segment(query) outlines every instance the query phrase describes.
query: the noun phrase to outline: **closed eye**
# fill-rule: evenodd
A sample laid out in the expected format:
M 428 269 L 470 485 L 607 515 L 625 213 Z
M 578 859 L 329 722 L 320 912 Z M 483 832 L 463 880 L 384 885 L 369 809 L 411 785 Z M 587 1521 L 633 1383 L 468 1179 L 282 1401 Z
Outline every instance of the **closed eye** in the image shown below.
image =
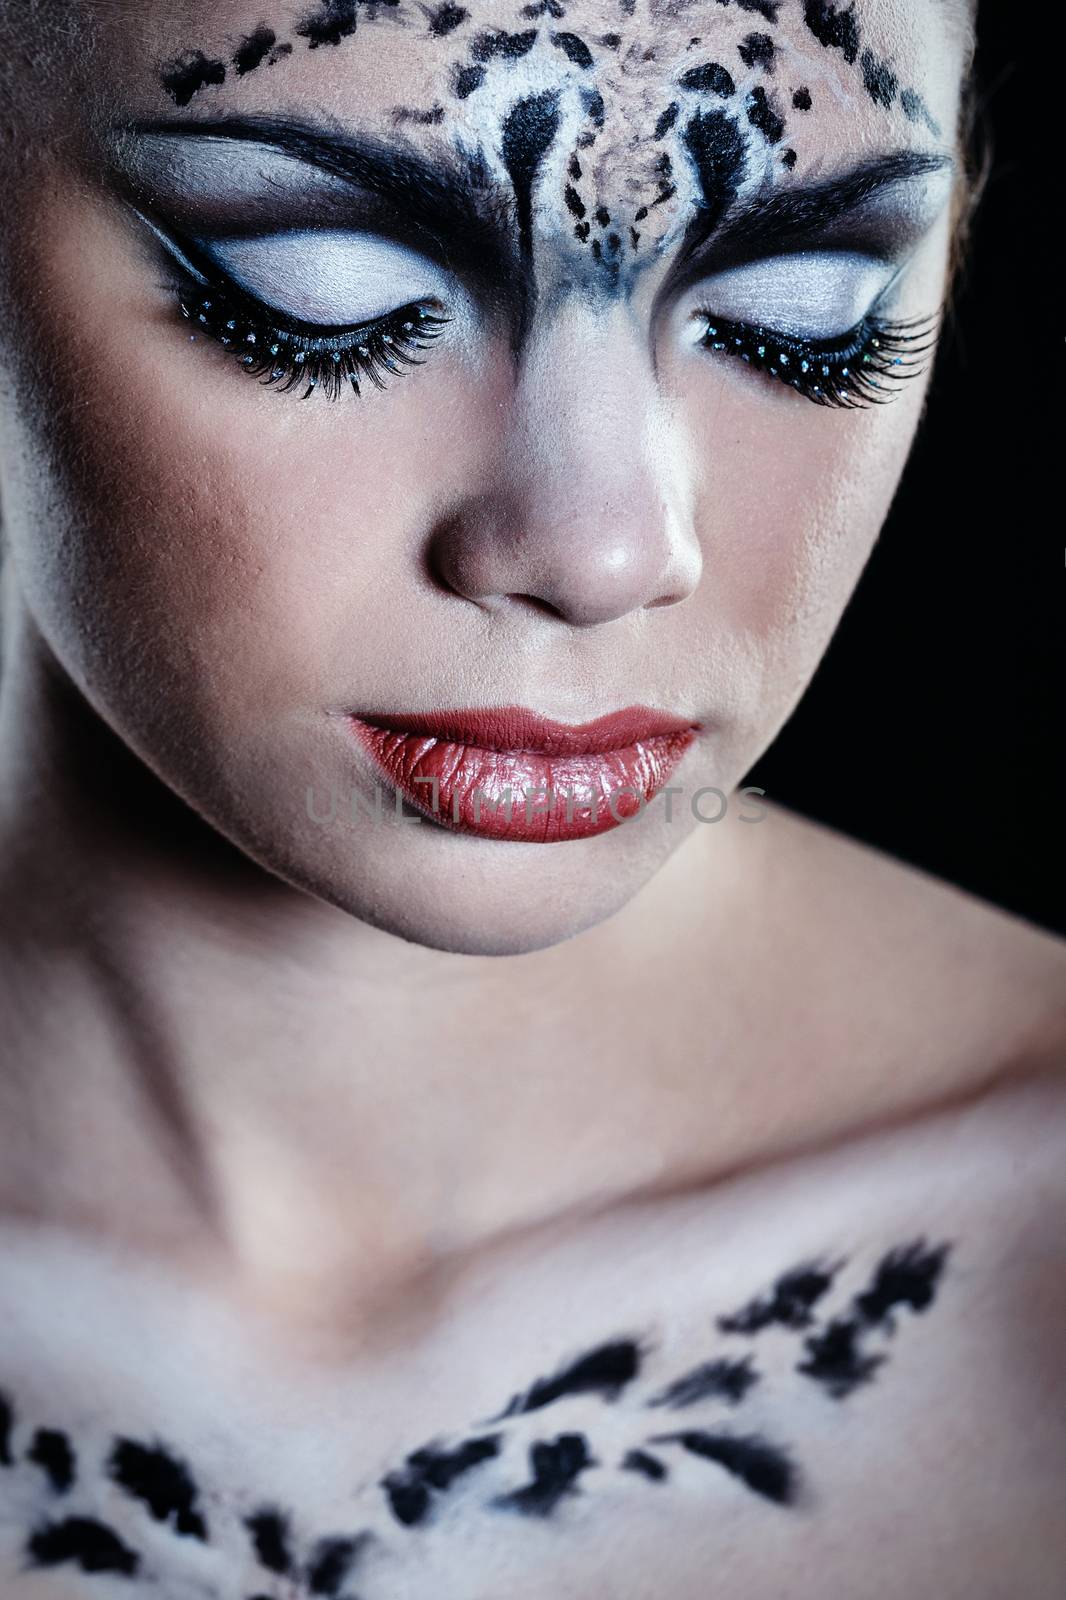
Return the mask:
M 178 304 L 183 316 L 235 358 L 248 374 L 284 392 L 302 385 L 305 400 L 316 390 L 335 400 L 348 388 L 359 395 L 366 381 L 383 389 L 387 373 L 397 376 L 422 362 L 417 352 L 427 349 L 453 318 L 447 305 L 462 294 L 451 276 L 414 251 L 369 233 L 318 229 L 197 241 L 148 222 L 179 273 Z
M 902 381 L 923 371 L 920 357 L 932 348 L 936 317 L 901 320 L 889 314 L 903 274 L 899 266 L 867 255 L 827 250 L 787 254 L 745 263 L 707 279 L 697 287 L 698 304 L 692 313 L 700 347 L 729 354 L 824 406 L 851 407 L 884 403 L 893 396 Z

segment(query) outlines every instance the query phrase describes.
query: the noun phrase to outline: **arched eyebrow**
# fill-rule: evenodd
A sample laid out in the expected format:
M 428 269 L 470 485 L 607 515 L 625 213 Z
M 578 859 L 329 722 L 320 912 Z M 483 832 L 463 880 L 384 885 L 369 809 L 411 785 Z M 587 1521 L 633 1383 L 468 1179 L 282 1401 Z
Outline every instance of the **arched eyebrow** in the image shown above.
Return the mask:
M 842 172 L 810 184 L 797 184 L 735 203 L 720 221 L 698 211 L 690 224 L 678 255 L 678 269 L 686 273 L 697 267 L 705 270 L 711 255 L 715 266 L 828 241 L 842 225 L 854 224 L 857 214 L 869 212 L 866 245 L 871 253 L 890 257 L 924 230 L 931 220 L 928 205 L 921 204 L 928 177 L 954 171 L 955 160 L 946 152 L 901 149 L 870 158 Z M 895 206 L 880 212 L 870 204 L 889 191 L 895 191 Z
M 481 161 L 450 157 L 446 151 L 423 153 L 406 144 L 353 133 L 339 133 L 287 118 L 243 115 L 212 119 L 166 119 L 116 128 L 113 144 L 119 166 L 147 178 L 134 153 L 138 136 L 251 143 L 270 148 L 360 192 L 364 222 L 411 240 L 463 275 L 514 290 L 528 277 L 529 263 L 521 258 L 514 198 Z M 686 276 L 715 269 L 728 262 L 820 242 L 891 187 L 900 191 L 897 202 L 881 223 L 885 256 L 893 254 L 893 229 L 899 233 L 901 216 L 917 216 L 925 178 L 954 167 L 949 154 L 901 149 L 883 154 L 813 184 L 791 181 L 786 188 L 733 203 L 724 216 L 697 207 L 677 253 L 674 272 Z M 870 243 L 871 253 L 877 253 L 876 216 Z M 910 225 L 911 237 L 929 223 Z
M 509 283 L 518 268 L 517 239 L 513 222 L 513 202 L 478 161 L 430 157 L 406 145 L 355 134 L 340 134 L 290 119 L 252 116 L 230 116 L 216 119 L 164 119 L 127 124 L 115 130 L 110 143 L 117 170 L 140 187 L 152 187 L 152 171 L 138 160 L 137 143 L 161 136 L 190 144 L 209 140 L 262 146 L 302 163 L 324 177 L 350 185 L 359 198 L 359 213 L 364 225 L 376 227 L 417 244 L 449 268 L 478 279 Z M 287 215 L 282 225 L 293 226 L 295 221 Z

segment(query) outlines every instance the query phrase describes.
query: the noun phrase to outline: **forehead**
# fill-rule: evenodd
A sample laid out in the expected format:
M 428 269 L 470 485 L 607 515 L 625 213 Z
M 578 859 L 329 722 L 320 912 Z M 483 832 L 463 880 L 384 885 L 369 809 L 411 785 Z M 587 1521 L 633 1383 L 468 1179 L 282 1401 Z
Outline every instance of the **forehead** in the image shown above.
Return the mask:
M 319 107 L 376 129 L 446 126 L 475 140 L 498 123 L 501 111 L 521 92 L 554 90 L 583 109 L 594 136 L 610 116 L 639 135 L 675 101 L 681 114 L 700 97 L 741 101 L 746 123 L 802 158 L 804 140 L 824 140 L 836 125 L 845 141 L 854 137 L 857 123 L 876 130 L 878 113 L 895 111 L 918 129 L 944 128 L 961 67 L 957 0 L 556 0 L 269 0 L 114 6 L 101 1 L 109 54 L 138 99 L 150 87 L 161 104 L 211 116 L 261 105 Z
M 739 194 L 813 178 L 880 152 L 951 146 L 964 49 L 953 0 L 456 0 L 265 0 L 222 6 L 188 2 L 111 10 L 102 38 L 131 116 L 195 121 L 269 113 L 405 145 L 436 160 L 460 160 L 523 195 L 538 189 L 537 227 L 546 223 L 610 266 L 643 257 L 677 239 L 693 206 L 724 211 Z

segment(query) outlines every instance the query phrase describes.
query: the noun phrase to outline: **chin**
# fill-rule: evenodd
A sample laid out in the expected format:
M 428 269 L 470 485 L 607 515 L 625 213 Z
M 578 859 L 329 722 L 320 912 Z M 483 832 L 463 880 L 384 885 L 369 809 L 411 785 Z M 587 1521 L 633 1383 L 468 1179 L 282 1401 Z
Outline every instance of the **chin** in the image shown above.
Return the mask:
M 624 907 L 650 880 L 691 830 L 676 819 L 668 824 L 653 803 L 644 814 L 596 837 L 548 844 L 513 843 L 455 833 L 431 821 L 415 818 L 331 830 L 325 827 L 268 845 L 230 833 L 231 841 L 286 883 L 389 935 L 439 951 L 483 957 L 525 954 L 555 946 L 607 920 Z

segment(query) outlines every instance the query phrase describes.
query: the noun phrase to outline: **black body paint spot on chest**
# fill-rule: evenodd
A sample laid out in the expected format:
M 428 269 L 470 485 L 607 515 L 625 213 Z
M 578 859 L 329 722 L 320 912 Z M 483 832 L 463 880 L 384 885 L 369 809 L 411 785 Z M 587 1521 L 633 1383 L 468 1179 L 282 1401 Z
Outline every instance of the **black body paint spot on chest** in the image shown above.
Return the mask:
M 137 1572 L 140 1564 L 138 1554 L 127 1547 L 113 1530 L 97 1520 L 89 1518 L 69 1518 L 60 1522 L 47 1524 L 35 1531 L 28 1542 L 26 1554 L 32 1564 L 46 1569 L 70 1563 L 88 1574 L 115 1574 L 129 1577 Z
M 514 1396 L 501 1416 L 507 1418 L 539 1410 L 565 1397 L 580 1395 L 596 1394 L 608 1401 L 616 1400 L 625 1388 L 638 1376 L 641 1365 L 641 1351 L 635 1340 L 623 1339 L 602 1345 L 580 1357 L 552 1377 L 537 1380 L 524 1395 Z
M 677 1443 L 691 1454 L 720 1465 L 760 1496 L 777 1504 L 786 1505 L 795 1498 L 797 1482 L 795 1471 L 789 1457 L 783 1449 L 757 1436 L 736 1436 L 713 1433 L 701 1430 L 690 1430 L 679 1433 L 657 1436 L 652 1443 Z
M 811 110 L 813 102 L 809 88 L 805 87 L 801 87 L 794 92 L 792 99 L 792 104 L 795 109 L 805 112 Z
M 806 1359 L 797 1365 L 798 1372 L 820 1383 L 834 1399 L 842 1399 L 869 1382 L 888 1357 L 883 1353 L 871 1352 L 866 1348 L 871 1335 L 895 1332 L 894 1311 L 903 1306 L 918 1314 L 932 1305 L 949 1252 L 949 1246 L 928 1247 L 922 1239 L 889 1252 L 878 1265 L 867 1288 L 854 1297 L 850 1315 L 834 1318 L 823 1331 L 805 1339 Z
M 821 1384 L 833 1399 L 842 1399 L 871 1381 L 876 1371 L 886 1359 L 885 1355 L 867 1353 L 862 1346 L 862 1330 L 860 1322 L 847 1318 L 833 1320 L 824 1331 L 808 1337 L 804 1342 L 808 1354 L 805 1360 L 797 1364 L 797 1371 Z
M 890 1323 L 892 1311 L 899 1306 L 906 1306 L 916 1312 L 925 1311 L 932 1303 L 949 1254 L 949 1247 L 945 1245 L 929 1248 L 920 1240 L 891 1252 L 879 1263 L 870 1286 L 855 1298 L 856 1309 L 869 1323 Z
M 621 1464 L 622 1470 L 636 1473 L 652 1482 L 664 1482 L 668 1475 L 668 1470 L 664 1463 L 647 1451 L 640 1448 L 628 1450 Z
M 425 1520 L 432 1508 L 432 1493 L 444 1493 L 460 1478 L 498 1455 L 501 1447 L 501 1435 L 494 1434 L 468 1439 L 452 1450 L 431 1446 L 423 1447 L 407 1455 L 404 1467 L 387 1475 L 382 1484 L 394 1516 L 404 1526 L 414 1526 Z
M 14 1411 L 8 1396 L 0 1390 L 0 1466 L 10 1467 L 13 1463 L 11 1452 L 11 1436 L 14 1425 Z
M 529 1456 L 532 1481 L 513 1492 L 496 1498 L 492 1504 L 500 1509 L 540 1517 L 550 1516 L 563 1498 L 578 1492 L 578 1480 L 582 1472 L 598 1464 L 589 1452 L 585 1437 L 579 1433 L 566 1433 L 549 1442 L 539 1441 L 531 1446 Z
M 170 1523 L 179 1534 L 206 1541 L 208 1536 L 206 1524 L 197 1506 L 197 1488 L 186 1466 L 162 1446 L 147 1446 L 130 1439 L 117 1439 L 108 1466 L 109 1476 L 132 1496 L 144 1502 L 155 1519 Z
M 362 1552 L 372 1541 L 373 1535 L 364 1533 L 353 1537 L 337 1536 L 324 1538 L 316 1544 L 308 1568 L 308 1584 L 312 1595 L 332 1597 L 339 1596 L 341 1588 Z
M 734 1404 L 739 1403 L 760 1379 L 749 1355 L 739 1359 L 722 1358 L 704 1363 L 671 1383 L 648 1402 L 649 1406 L 679 1409 L 711 1399 L 722 1399 Z
M 724 1332 L 755 1334 L 765 1328 L 776 1324 L 792 1328 L 802 1328 L 812 1325 L 812 1309 L 831 1287 L 842 1263 L 831 1266 L 811 1262 L 782 1275 L 767 1295 L 757 1297 L 736 1313 L 718 1318 L 718 1327 Z
M 75 1474 L 75 1457 L 67 1436 L 62 1431 L 47 1429 L 38 1429 L 27 1454 L 28 1458 L 44 1470 L 54 1490 L 58 1493 L 64 1493 L 73 1485 Z
M 292 1566 L 292 1559 L 289 1549 L 289 1531 L 287 1521 L 283 1514 L 274 1508 L 263 1508 L 244 1519 L 258 1560 L 267 1570 L 280 1574 L 288 1573 Z
M 208 85 L 221 85 L 226 79 L 226 64 L 221 60 L 208 58 L 202 50 L 187 50 L 165 63 L 160 70 L 159 77 L 163 87 L 179 107 L 188 105 L 195 94 Z
M 751 32 L 737 48 L 741 58 L 749 68 L 757 68 L 769 73 L 773 72 L 775 52 L 774 40 L 765 33 Z

